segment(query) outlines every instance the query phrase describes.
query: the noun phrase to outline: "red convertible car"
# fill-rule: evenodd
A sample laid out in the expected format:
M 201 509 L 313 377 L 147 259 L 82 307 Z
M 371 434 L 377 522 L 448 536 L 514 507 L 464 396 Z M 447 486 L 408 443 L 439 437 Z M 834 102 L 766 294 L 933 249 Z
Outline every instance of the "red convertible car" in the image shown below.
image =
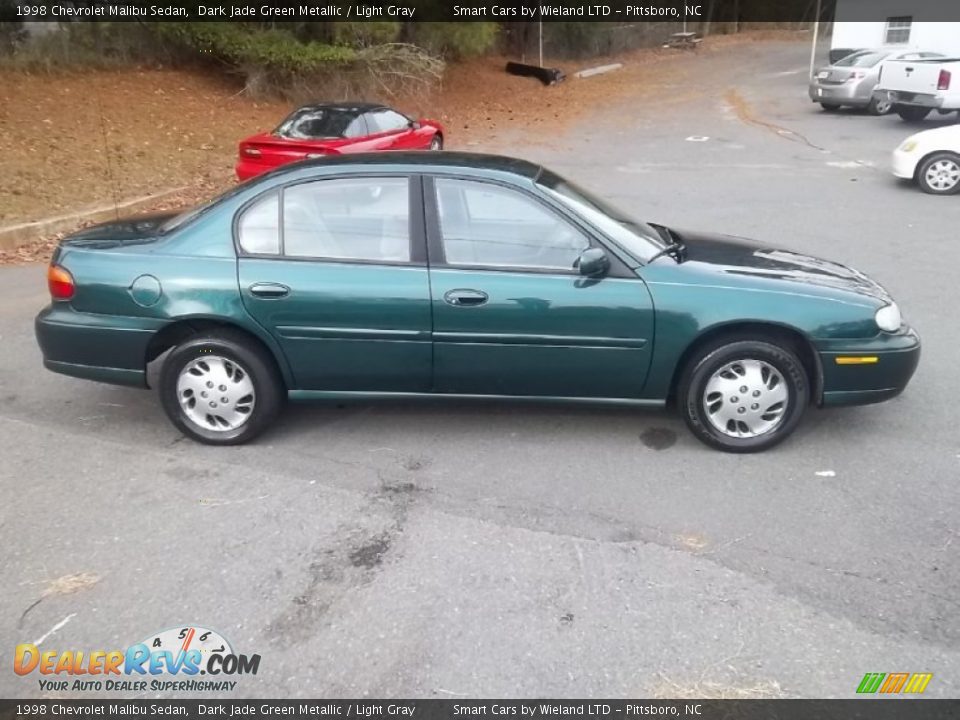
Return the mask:
M 236 174 L 241 181 L 245 180 L 284 164 L 326 155 L 391 150 L 442 150 L 444 138 L 442 125 L 429 119 L 414 120 L 386 106 L 369 103 L 325 103 L 305 106 L 294 111 L 271 133 L 263 133 L 249 137 L 240 142 Z

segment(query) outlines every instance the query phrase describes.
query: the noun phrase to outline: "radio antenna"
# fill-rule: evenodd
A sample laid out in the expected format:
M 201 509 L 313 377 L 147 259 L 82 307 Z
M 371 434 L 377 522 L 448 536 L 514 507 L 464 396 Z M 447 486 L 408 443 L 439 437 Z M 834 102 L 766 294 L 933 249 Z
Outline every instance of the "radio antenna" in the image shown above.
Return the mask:
M 108 141 L 108 137 L 103 108 L 99 92 L 99 88 L 97 88 L 94 93 L 96 100 L 100 124 L 101 134 L 103 145 L 108 179 L 114 206 L 115 219 L 119 219 L 119 198 L 116 177 L 113 170 Z

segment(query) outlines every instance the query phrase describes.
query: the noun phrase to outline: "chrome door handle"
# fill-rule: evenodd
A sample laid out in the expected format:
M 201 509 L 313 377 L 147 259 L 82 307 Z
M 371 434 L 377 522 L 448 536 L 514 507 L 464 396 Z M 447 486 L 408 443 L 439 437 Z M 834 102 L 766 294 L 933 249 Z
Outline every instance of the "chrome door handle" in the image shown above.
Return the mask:
M 470 307 L 484 305 L 488 300 L 488 295 L 481 291 L 469 289 L 454 289 L 445 293 L 443 297 L 445 302 L 450 305 L 458 307 Z
M 255 296 L 267 299 L 277 299 L 285 297 L 290 294 L 290 288 L 284 284 L 269 282 L 260 282 L 252 285 L 249 288 L 250 293 Z

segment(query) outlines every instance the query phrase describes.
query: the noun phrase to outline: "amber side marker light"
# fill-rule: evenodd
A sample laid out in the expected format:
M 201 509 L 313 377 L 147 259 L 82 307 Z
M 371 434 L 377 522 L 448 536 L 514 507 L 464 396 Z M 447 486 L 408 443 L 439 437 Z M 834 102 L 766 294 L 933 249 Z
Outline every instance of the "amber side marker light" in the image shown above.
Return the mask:
M 74 296 L 75 288 L 75 281 L 71 274 L 64 268 L 60 266 L 52 265 L 48 267 L 47 278 L 49 291 L 52 299 L 64 301 L 70 299 Z
M 874 364 L 878 363 L 879 358 L 876 356 L 839 356 L 834 359 L 837 365 L 853 365 Z

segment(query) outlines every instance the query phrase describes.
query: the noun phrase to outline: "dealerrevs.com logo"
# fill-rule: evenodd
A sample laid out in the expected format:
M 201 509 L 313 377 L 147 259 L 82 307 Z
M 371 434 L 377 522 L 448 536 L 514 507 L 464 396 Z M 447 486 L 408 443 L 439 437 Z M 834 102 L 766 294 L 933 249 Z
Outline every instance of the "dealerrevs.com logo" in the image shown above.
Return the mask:
M 39 689 L 46 691 L 231 691 L 238 682 L 227 677 L 257 674 L 261 658 L 259 654 L 246 655 L 235 653 L 231 645 L 220 633 L 198 626 L 185 626 L 156 633 L 124 650 L 69 650 L 39 649 L 36 644 L 27 643 L 16 645 L 13 670 L 20 676 L 38 675 Z

